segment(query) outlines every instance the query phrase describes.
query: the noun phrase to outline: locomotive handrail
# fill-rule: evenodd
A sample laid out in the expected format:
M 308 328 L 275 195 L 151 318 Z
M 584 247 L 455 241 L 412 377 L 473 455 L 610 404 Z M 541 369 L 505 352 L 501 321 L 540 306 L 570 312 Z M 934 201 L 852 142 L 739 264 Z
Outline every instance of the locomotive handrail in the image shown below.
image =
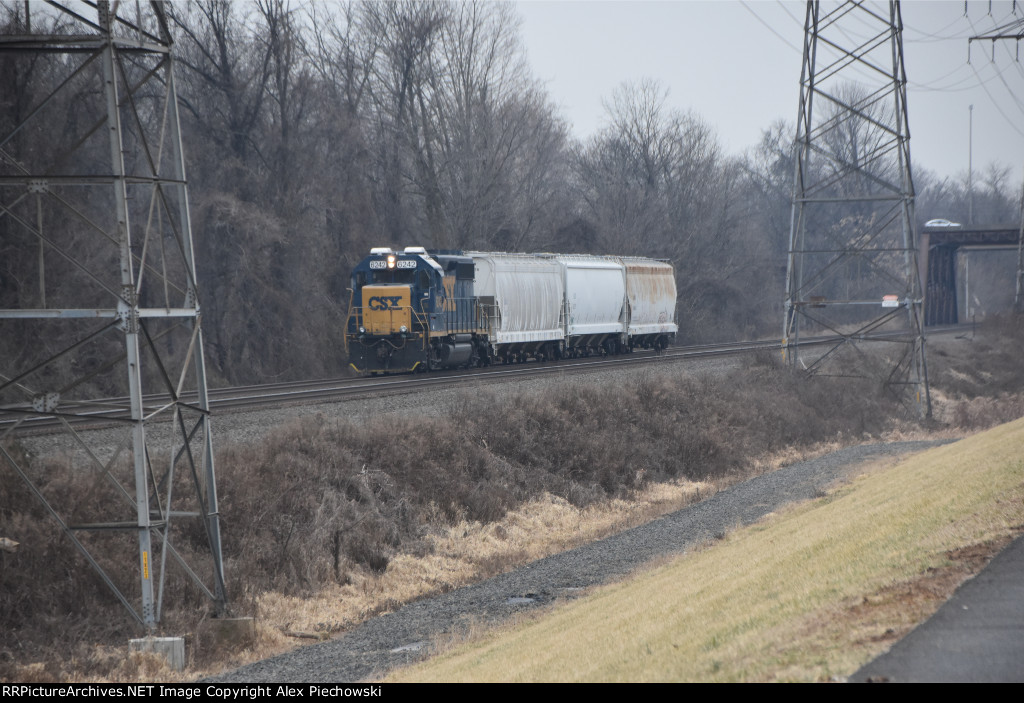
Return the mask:
M 485 304 L 478 301 L 479 306 L 483 312 L 486 322 L 488 332 L 491 328 L 490 322 L 492 317 L 499 322 L 498 327 L 500 330 L 501 311 L 500 307 L 497 303 Z
M 490 331 L 490 318 L 486 313 L 482 304 L 479 299 L 475 299 L 476 312 L 478 313 L 478 320 L 482 320 L 482 324 L 478 323 L 481 329 L 485 330 L 488 334 Z
M 429 328 L 429 327 L 426 313 L 411 310 L 412 316 L 418 325 L 422 348 L 425 350 L 428 348 L 428 341 L 429 335 L 423 332 Z
M 455 309 L 446 311 L 443 318 L 445 325 L 444 333 L 450 334 L 487 332 L 490 328 L 489 319 L 483 312 L 483 307 L 478 298 L 472 297 L 452 298 L 448 299 Z

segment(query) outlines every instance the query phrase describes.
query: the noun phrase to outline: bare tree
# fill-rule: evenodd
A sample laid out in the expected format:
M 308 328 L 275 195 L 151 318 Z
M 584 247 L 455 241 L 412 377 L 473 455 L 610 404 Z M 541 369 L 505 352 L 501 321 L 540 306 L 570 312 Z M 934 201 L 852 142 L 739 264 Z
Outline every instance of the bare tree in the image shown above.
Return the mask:
M 695 115 L 668 108 L 667 91 L 651 80 L 620 86 L 605 104 L 609 125 L 587 144 L 576 147 L 574 170 L 584 218 L 592 223 L 596 231 L 594 250 L 604 253 L 612 252 L 670 258 L 675 264 L 680 298 L 679 321 L 684 339 L 712 338 L 749 333 L 755 325 L 749 300 L 758 297 L 757 287 L 766 279 L 763 272 L 768 244 L 754 223 L 743 163 L 723 158 L 713 131 Z
M 271 122 L 270 131 L 273 135 L 265 155 L 269 162 L 273 195 L 279 200 L 279 209 L 290 222 L 297 216 L 295 194 L 300 183 L 296 169 L 297 144 L 296 131 L 302 129 L 312 98 L 312 72 L 305 60 L 306 54 L 296 14 L 288 0 L 257 0 L 255 4 L 262 23 L 261 40 L 270 59 L 271 75 L 266 91 L 271 105 L 268 115 Z
M 576 169 L 584 201 L 603 232 L 604 245 L 612 251 L 630 250 L 680 259 L 691 252 L 696 240 L 716 235 L 724 222 L 709 229 L 710 219 L 725 214 L 722 208 L 721 158 L 718 144 L 710 128 L 693 115 L 667 109 L 666 102 L 667 92 L 654 82 L 647 80 L 634 84 L 625 84 L 615 91 L 605 106 L 610 125 L 587 145 L 576 152 Z
M 518 19 L 511 4 L 467 1 L 440 5 L 414 2 L 365 5 L 362 13 L 363 35 L 387 38 L 373 47 L 374 67 L 370 84 L 379 167 L 389 204 L 407 232 L 412 223 L 435 246 L 517 246 L 537 234 L 537 212 L 551 193 L 551 178 L 565 152 L 566 131 L 540 87 L 531 79 L 518 35 Z
M 373 200 L 375 162 L 372 142 L 374 114 L 371 107 L 370 85 L 376 55 L 382 37 L 364 32 L 360 20 L 360 5 L 352 1 L 339 6 L 310 3 L 306 24 L 310 28 L 305 41 L 306 60 L 316 79 L 310 112 L 316 115 L 307 126 L 303 142 L 309 149 L 303 158 L 319 164 L 314 177 L 304 185 L 304 199 L 323 211 L 326 245 L 337 262 L 338 269 L 330 275 L 333 294 L 342 299 L 348 284 L 348 270 L 369 247 L 380 243 L 380 226 Z
M 763 131 L 760 143 L 746 154 L 743 161 L 745 176 L 746 199 L 751 210 L 748 216 L 759 221 L 763 235 L 767 240 L 772 252 L 783 258 L 788 246 L 794 171 L 794 156 L 792 141 L 795 128 L 782 120 L 778 120 Z
M 440 205 L 436 190 L 423 174 L 429 174 L 433 153 L 429 119 L 425 119 L 425 87 L 434 43 L 447 11 L 447 5 L 406 1 L 402 2 L 368 2 L 362 5 L 358 14 L 361 41 L 373 44 L 364 53 L 372 58 L 369 92 L 371 107 L 369 113 L 374 147 L 375 177 L 378 195 L 376 205 L 384 226 L 384 237 L 394 242 L 402 241 L 413 231 L 423 231 L 423 226 L 413 227 L 414 199 L 423 202 L 426 215 L 426 235 L 431 236 L 440 228 Z
M 965 171 L 954 177 L 941 178 L 932 172 L 922 169 L 916 169 L 917 203 L 916 213 L 919 227 L 928 220 L 939 218 L 966 224 L 971 207 L 970 202 L 971 196 L 968 175 Z M 1009 168 L 993 162 L 985 168 L 981 178 L 975 177 L 973 204 L 975 222 L 990 225 L 1013 225 L 1019 216 L 1018 205 L 1020 186 L 1009 183 Z
M 452 6 L 452 13 L 440 32 L 439 53 L 430 79 L 439 146 L 438 180 L 452 242 L 461 246 L 515 245 L 529 238 L 536 221 L 529 214 L 537 208 L 550 186 L 547 175 L 554 172 L 555 163 L 564 150 L 565 131 L 542 91 L 531 78 L 518 35 L 519 22 L 511 4 L 464 2 Z
M 226 152 L 230 159 L 230 170 L 222 175 L 238 182 L 251 180 L 251 159 L 259 150 L 258 128 L 264 116 L 264 103 L 272 68 L 272 56 L 268 46 L 257 41 L 247 18 L 237 16 L 236 5 L 226 0 L 194 0 L 185 4 L 170 6 L 169 13 L 180 39 L 177 45 L 177 61 L 187 69 L 183 75 L 183 89 L 179 92 L 180 100 L 196 122 L 195 135 L 204 140 L 211 140 L 221 154 Z M 210 167 L 217 168 L 223 165 L 218 158 Z
M 381 38 L 376 36 L 361 38 L 357 5 L 351 0 L 338 7 L 314 3 L 308 6 L 308 24 L 311 28 L 307 51 L 312 68 L 318 75 L 320 88 L 328 94 L 332 109 L 340 111 L 349 121 L 359 118 L 369 86 L 373 64 Z

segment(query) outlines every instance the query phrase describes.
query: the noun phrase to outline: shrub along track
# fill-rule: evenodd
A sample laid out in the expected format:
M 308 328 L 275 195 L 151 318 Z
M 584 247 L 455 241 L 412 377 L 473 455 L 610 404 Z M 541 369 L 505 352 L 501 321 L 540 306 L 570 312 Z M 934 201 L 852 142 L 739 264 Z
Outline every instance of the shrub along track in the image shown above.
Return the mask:
M 888 443 L 850 447 L 765 474 L 730 487 L 701 502 L 654 521 L 579 548 L 548 557 L 484 582 L 406 605 L 395 612 L 377 617 L 330 641 L 303 647 L 211 679 L 218 682 L 338 682 L 380 677 L 390 669 L 415 661 L 429 654 L 438 642 L 465 635 L 473 626 L 495 624 L 511 616 L 563 598 L 574 598 L 588 588 L 628 575 L 654 559 L 677 554 L 723 535 L 730 529 L 756 521 L 785 504 L 818 496 L 828 487 L 849 477 L 865 461 L 923 450 L 949 441 L 945 440 Z

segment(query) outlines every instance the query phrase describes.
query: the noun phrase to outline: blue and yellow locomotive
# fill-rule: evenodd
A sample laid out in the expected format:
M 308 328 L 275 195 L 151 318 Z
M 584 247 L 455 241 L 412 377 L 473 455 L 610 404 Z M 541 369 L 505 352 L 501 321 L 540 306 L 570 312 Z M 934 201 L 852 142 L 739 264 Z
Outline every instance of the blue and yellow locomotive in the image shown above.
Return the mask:
M 353 270 L 350 307 L 345 338 L 346 350 L 352 367 L 360 373 L 385 373 L 471 366 L 488 363 L 487 320 L 474 293 L 474 264 L 471 258 L 455 253 L 428 254 L 423 247 L 408 247 L 401 251 L 377 247 Z

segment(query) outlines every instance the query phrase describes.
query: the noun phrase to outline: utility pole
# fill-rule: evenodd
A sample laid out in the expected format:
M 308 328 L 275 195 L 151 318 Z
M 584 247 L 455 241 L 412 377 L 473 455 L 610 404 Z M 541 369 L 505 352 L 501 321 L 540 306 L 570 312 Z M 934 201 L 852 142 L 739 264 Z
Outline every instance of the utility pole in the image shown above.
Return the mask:
M 931 414 L 923 324 L 923 298 L 914 215 L 914 188 L 911 174 L 900 4 L 892 1 L 881 9 L 858 2 L 841 2 L 824 12 L 818 1 L 807 2 L 795 149 L 795 164 L 782 347 L 786 360 L 796 367 L 821 375 L 867 375 L 878 377 L 896 397 L 925 417 Z M 810 335 L 825 337 L 830 341 L 812 346 L 804 344 Z M 865 353 L 868 347 L 879 350 L 874 356 Z
M 1013 40 L 1017 45 L 1016 60 L 1020 61 L 1020 42 L 1024 37 L 1024 17 L 1019 17 L 992 29 L 988 34 L 972 36 L 968 40 L 968 57 L 973 42 L 985 40 L 991 41 L 993 61 L 995 56 L 995 45 L 997 41 Z M 1018 246 L 1018 260 L 1016 280 L 1015 301 L 1014 307 L 1017 312 L 1024 314 L 1024 187 L 1022 193 L 1020 209 L 1020 230 Z M 1015 2 L 1014 9 L 1015 16 L 1017 7 Z
M 1024 184 L 1022 184 L 1022 188 L 1020 204 L 1019 208 L 1020 212 L 1020 222 L 1018 238 L 1018 257 L 1016 278 L 1015 301 L 1015 311 L 1019 314 L 1024 314 Z
M 4 359 L 0 371 L 0 441 L 43 419 L 57 424 L 71 440 L 74 472 L 94 476 L 91 497 L 99 507 L 93 513 L 49 495 L 41 469 L 0 445 L 1 464 L 18 476 L 134 619 L 151 633 L 160 621 L 168 556 L 223 615 L 226 601 L 200 306 L 175 84 L 172 43 L 163 2 L 113 3 L 102 1 L 77 5 L 52 3 L 30 15 L 35 6 L 25 2 L 22 31 L 0 37 L 0 61 L 16 75 L 27 66 L 48 80 L 28 81 L 19 117 L 0 116 L 0 225 L 15 269 L 32 285 L 0 301 L 0 335 L 24 341 L 20 353 Z M 198 520 L 201 544 L 175 541 L 172 525 Z M 98 417 L 114 426 L 117 442 L 82 431 L 83 422 Z M 119 541 L 100 537 L 119 533 L 133 536 L 135 557 L 110 552 Z M 125 594 L 138 590 L 137 604 Z
M 973 177 L 973 111 L 974 107 L 971 103 L 969 106 L 969 157 L 968 180 L 968 224 L 973 226 L 974 222 L 973 216 L 974 206 Z

